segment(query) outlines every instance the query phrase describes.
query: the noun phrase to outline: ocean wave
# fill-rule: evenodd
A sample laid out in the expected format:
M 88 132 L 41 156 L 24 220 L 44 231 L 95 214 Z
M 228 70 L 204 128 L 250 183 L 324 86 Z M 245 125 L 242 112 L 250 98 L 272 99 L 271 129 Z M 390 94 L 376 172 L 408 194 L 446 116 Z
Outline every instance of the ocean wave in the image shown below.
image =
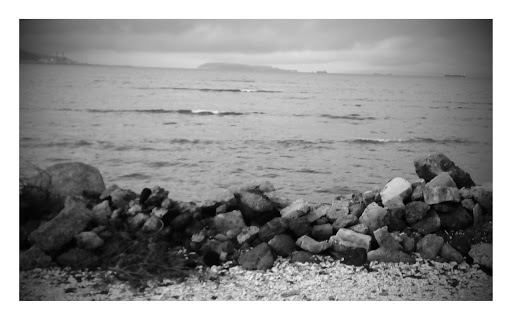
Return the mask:
M 272 90 L 254 89 L 248 89 L 226 88 L 203 88 L 181 87 L 136 87 L 136 89 L 143 90 L 186 90 L 206 92 L 222 92 L 245 93 L 279 93 L 283 91 Z
M 420 143 L 441 144 L 471 144 L 476 142 L 461 138 L 448 138 L 444 139 L 424 138 L 393 139 L 379 138 L 357 138 L 353 139 L 348 139 L 343 141 L 345 142 L 357 144 L 375 144 L 398 143 Z
M 353 120 L 363 121 L 366 120 L 376 120 L 377 118 L 369 116 L 362 116 L 359 114 L 350 114 L 341 116 L 328 114 L 321 114 L 320 117 L 332 119 L 336 119 Z
M 138 113 L 161 114 L 168 114 L 166 113 L 174 114 L 172 113 L 191 115 L 199 115 L 203 116 L 207 115 L 224 116 L 240 116 L 252 114 L 266 114 L 261 112 L 242 112 L 224 111 L 200 109 L 181 109 L 177 110 L 161 109 L 136 109 L 132 110 L 120 109 L 119 110 L 113 109 L 105 109 L 103 110 L 99 109 L 88 109 L 85 111 L 92 113 Z

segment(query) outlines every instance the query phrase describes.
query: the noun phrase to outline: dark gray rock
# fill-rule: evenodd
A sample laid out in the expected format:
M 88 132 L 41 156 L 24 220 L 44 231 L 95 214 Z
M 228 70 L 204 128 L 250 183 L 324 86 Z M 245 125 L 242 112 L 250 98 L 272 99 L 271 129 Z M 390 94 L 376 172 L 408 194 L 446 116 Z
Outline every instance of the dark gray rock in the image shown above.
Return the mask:
M 367 253 L 365 249 L 361 248 L 347 248 L 345 251 L 339 252 L 332 250 L 330 251 L 330 255 L 335 259 L 339 260 L 343 263 L 348 265 L 361 266 L 365 264 L 367 260 Z
M 457 186 L 454 180 L 453 180 L 448 172 L 442 172 L 437 175 L 437 176 L 433 178 L 430 182 L 426 183 L 426 187 L 454 187 L 456 188 Z
M 361 234 L 368 235 L 370 234 L 370 230 L 369 229 L 366 225 L 360 223 L 353 226 L 348 228 L 348 229 L 356 232 Z
M 266 196 L 263 193 L 254 191 L 241 191 L 237 196 L 238 201 L 240 209 L 245 220 L 247 225 L 255 225 L 260 226 L 266 223 L 274 218 L 279 216 L 279 211 L 274 207 L 274 203 Z
M 94 254 L 90 251 L 86 251 L 82 249 L 77 248 L 73 248 L 68 251 L 62 254 L 57 257 L 57 261 L 60 265 L 64 266 L 68 266 L 72 268 L 78 269 L 93 268 L 98 267 L 100 263 L 100 259 Z
M 350 215 L 352 215 L 358 218 L 362 215 L 367 205 L 364 203 L 359 203 L 352 205 L 349 207 L 349 211 Z
M 493 196 L 492 189 L 492 185 L 487 185 L 485 186 L 479 186 L 471 188 L 471 193 L 476 202 L 483 208 L 486 213 L 491 213 L 492 211 L 492 202 Z
M 460 196 L 458 188 L 446 187 L 425 187 L 423 192 L 424 202 L 430 205 L 437 204 L 444 202 L 460 202 Z
M 291 236 L 283 234 L 280 234 L 273 237 L 268 243 L 269 245 L 276 254 L 280 256 L 287 257 L 291 255 L 297 248 L 295 242 L 295 241 Z
M 400 240 L 396 239 L 393 235 L 388 232 L 388 228 L 389 227 L 385 226 L 383 227 L 378 229 L 373 232 L 374 235 L 376 240 L 379 245 L 379 247 L 384 248 L 391 250 L 403 251 L 403 248 L 401 244 L 400 245 Z
M 460 205 L 454 211 L 447 213 L 438 213 L 439 217 L 441 221 L 441 225 L 443 229 L 452 230 L 462 230 L 472 225 L 473 223 L 473 214 L 468 212 L 465 208 Z
M 430 181 L 442 172 L 448 172 L 456 184 L 459 189 L 465 187 L 470 187 L 475 185 L 469 174 L 454 164 L 447 156 L 442 153 L 435 153 L 420 157 L 413 161 L 417 175 L 421 178 L 425 179 L 426 183 Z
M 308 235 L 312 232 L 312 227 L 306 216 L 301 217 L 289 220 L 288 225 L 288 226 L 290 230 L 296 238 L 300 238 L 304 235 Z
M 237 242 L 241 245 L 247 242 L 248 243 L 252 242 L 258 235 L 260 229 L 258 227 L 254 226 L 249 226 L 251 227 L 246 227 L 242 229 L 241 233 L 237 235 Z
M 122 189 L 118 188 L 111 192 L 110 195 L 113 207 L 125 210 L 123 209 L 128 209 L 128 204 L 129 206 L 130 201 L 135 200 L 137 196 L 137 194 L 130 190 Z
M 416 262 L 416 259 L 408 254 L 400 251 L 392 250 L 385 248 L 379 248 L 368 252 L 367 257 L 367 261 L 375 261 L 393 263 L 406 263 L 411 264 Z
M 311 222 L 311 223 L 316 221 L 323 217 L 324 217 L 329 213 L 331 206 L 331 205 L 326 204 L 312 210 L 311 211 L 307 216 L 308 221 Z
M 474 210 L 473 209 L 475 206 L 475 202 L 471 199 L 464 199 L 461 201 L 461 205 L 470 212 Z
M 82 232 L 74 236 L 78 247 L 83 249 L 86 250 L 93 250 L 99 248 L 103 246 L 104 242 L 97 234 L 91 231 L 85 231 L 87 232 Z
M 338 218 L 332 225 L 332 228 L 333 226 L 335 232 L 341 228 L 348 228 L 355 225 L 359 223 L 359 219 L 355 216 L 350 214 L 348 214 Z
M 312 253 L 319 253 L 326 250 L 331 247 L 330 243 L 326 241 L 319 242 L 313 239 L 306 235 L 305 235 L 296 240 L 296 245 L 298 246 L 304 250 L 305 250 Z
M 161 219 L 160 219 L 155 216 L 150 216 L 145 222 L 143 226 L 142 227 L 142 231 L 149 233 L 154 233 L 162 229 L 164 224 Z
M 303 216 L 307 216 L 310 212 L 312 205 L 302 199 L 298 199 L 288 206 L 280 211 L 280 214 L 282 218 L 286 218 L 290 220 L 298 218 Z
M 345 199 L 342 199 L 338 200 L 334 200 L 330 209 L 326 216 L 330 223 L 334 222 L 341 217 L 347 216 L 349 213 L 349 207 L 350 201 Z
M 265 192 L 264 195 L 273 203 L 275 207 L 279 210 L 283 209 L 288 206 L 293 202 L 286 197 L 275 191 L 271 191 L 273 192 Z
M 389 220 L 388 227 L 388 231 L 392 232 L 399 231 L 403 231 L 407 226 L 407 224 L 405 220 L 405 204 L 402 209 L 400 206 L 400 208 L 388 209 Z
M 112 211 L 109 205 L 109 201 L 104 201 L 100 203 L 93 207 L 92 214 L 92 221 L 97 224 L 100 225 L 106 225 L 108 221 L 112 214 Z
M 455 249 L 448 243 L 444 243 L 444 244 L 439 254 L 440 256 L 449 261 L 454 261 L 458 263 L 460 263 L 464 262 L 464 258 L 462 254 Z
M 333 227 L 331 224 L 327 223 L 327 224 L 313 226 L 311 233 L 311 237 L 318 241 L 322 241 L 327 240 L 333 235 Z
M 31 243 L 36 245 L 44 251 L 49 252 L 58 250 L 61 248 L 73 239 L 75 235 L 83 231 L 91 220 L 92 218 L 92 214 L 91 210 L 87 209 L 84 202 L 74 198 L 68 197 L 65 202 L 65 207 L 55 218 L 43 224 L 29 235 L 29 240 Z
M 264 242 L 267 242 L 275 236 L 275 235 L 283 233 L 288 229 L 288 220 L 283 218 L 277 217 L 276 217 L 264 225 L 260 228 L 259 229 L 259 233 L 258 235 L 260 240 Z
M 237 210 L 226 213 L 218 214 L 213 218 L 213 223 L 215 230 L 219 233 L 226 234 L 230 230 L 237 230 L 241 231 L 246 226 L 244 222 L 243 217 L 241 212 Z
M 183 231 L 192 220 L 194 215 L 190 212 L 185 212 L 180 214 L 173 219 L 171 221 L 169 225 L 170 225 L 173 230 L 179 231 Z
M 423 219 L 426 215 L 430 207 L 429 205 L 423 202 L 417 201 L 412 201 L 414 202 L 409 202 L 405 207 L 405 218 L 408 224 L 412 224 Z
M 144 224 L 149 218 L 149 215 L 141 212 L 133 217 L 128 218 L 126 221 L 130 229 L 135 230 L 141 228 Z
M 402 240 L 401 244 L 404 250 L 404 252 L 410 253 L 415 251 L 416 249 L 416 244 L 414 238 L 410 237 L 406 234 L 404 233 L 402 233 L 399 235 Z
M 486 222 L 485 221 L 484 212 L 480 205 L 480 204 L 477 203 L 473 208 L 472 210 L 473 216 L 473 226 L 477 227 L 481 225 Z
M 293 263 L 297 262 L 302 263 L 318 263 L 319 261 L 317 257 L 313 254 L 309 252 L 305 251 L 294 251 L 292 254 L 290 262 Z
M 389 222 L 389 215 L 386 209 L 378 206 L 375 202 L 367 206 L 365 210 L 359 219 L 360 222 L 368 226 L 371 232 L 372 232 L 382 227 L 387 225 Z
M 36 246 L 32 246 L 27 250 L 20 253 L 19 264 L 21 270 L 30 270 L 36 268 L 47 268 L 52 265 L 52 261 L 51 257 L 47 255 L 40 249 Z
M 437 232 L 441 227 L 441 221 L 436 211 L 431 209 L 427 213 L 423 219 L 414 223 L 411 225 L 411 229 L 412 229 L 424 235 Z
M 417 247 L 417 251 L 423 258 L 432 260 L 437 256 L 444 244 L 444 238 L 440 237 L 433 234 L 429 234 L 424 237 L 418 242 Z
M 43 190 L 48 190 L 53 197 L 59 198 L 63 201 L 68 196 L 81 196 L 84 192 L 101 194 L 105 189 L 105 185 L 102 177 L 98 169 L 86 164 L 78 162 L 70 162 L 66 163 L 62 163 L 51 166 L 45 170 L 40 172 L 30 179 L 30 184 L 36 186 L 37 186 Z
M 414 188 L 413 192 L 411 196 L 411 201 L 422 201 L 424 200 L 423 196 L 424 188 L 425 190 L 425 185 L 420 185 L 415 188 Z
M 272 252 L 271 248 L 267 243 L 263 242 L 254 248 L 244 253 L 240 256 L 238 261 L 240 266 L 248 270 L 266 270 L 272 268 L 274 261 L 274 256 Z

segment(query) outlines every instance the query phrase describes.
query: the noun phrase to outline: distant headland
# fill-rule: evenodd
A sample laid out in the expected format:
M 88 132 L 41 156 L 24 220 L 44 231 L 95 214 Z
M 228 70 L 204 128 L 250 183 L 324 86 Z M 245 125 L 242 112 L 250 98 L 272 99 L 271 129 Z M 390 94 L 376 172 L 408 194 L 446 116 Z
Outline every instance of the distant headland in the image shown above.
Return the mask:
M 197 69 L 211 70 L 228 71 L 234 71 L 255 72 L 299 72 L 296 70 L 289 70 L 268 66 L 249 65 L 232 63 L 206 63 L 197 67 Z
M 54 56 L 30 52 L 22 49 L 20 49 L 20 63 L 48 64 L 71 65 L 83 65 L 87 63 L 78 62 L 71 59 L 67 57 L 62 53 L 61 54 L 57 53 Z

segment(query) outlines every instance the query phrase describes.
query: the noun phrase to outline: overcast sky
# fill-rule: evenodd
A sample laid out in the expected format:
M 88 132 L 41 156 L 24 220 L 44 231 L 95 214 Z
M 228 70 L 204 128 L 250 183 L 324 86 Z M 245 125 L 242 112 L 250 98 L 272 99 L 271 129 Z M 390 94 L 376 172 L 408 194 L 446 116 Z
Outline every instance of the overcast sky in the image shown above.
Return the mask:
M 486 20 L 20 20 L 20 48 L 37 53 L 53 54 L 60 52 L 77 61 L 102 64 L 165 67 L 192 68 L 207 62 L 228 62 L 271 66 L 308 72 L 318 70 L 325 70 L 329 72 L 352 73 L 434 74 L 457 73 L 492 75 L 492 20 Z

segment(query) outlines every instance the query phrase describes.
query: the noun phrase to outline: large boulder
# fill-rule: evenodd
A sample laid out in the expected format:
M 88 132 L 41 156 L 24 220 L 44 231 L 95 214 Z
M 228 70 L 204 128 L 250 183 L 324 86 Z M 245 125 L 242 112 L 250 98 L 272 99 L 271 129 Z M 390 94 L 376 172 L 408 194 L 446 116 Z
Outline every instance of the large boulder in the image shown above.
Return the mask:
M 389 227 L 385 226 L 383 227 L 378 229 L 374 231 L 374 235 L 376 240 L 379 245 L 379 247 L 384 248 L 395 251 L 403 251 L 403 248 L 399 241 L 401 240 L 398 236 L 398 239 L 394 236 L 388 232 L 388 228 Z
M 294 240 L 291 236 L 283 234 L 280 234 L 273 237 L 268 243 L 268 244 L 276 254 L 280 256 L 287 257 L 291 255 L 296 249 L 296 245 Z
M 472 225 L 473 223 L 473 214 L 468 212 L 463 206 L 459 205 L 454 210 L 446 213 L 438 213 L 441 222 L 441 226 L 445 229 L 450 230 L 462 230 Z
M 131 201 L 136 199 L 138 195 L 134 192 L 130 190 L 118 188 L 118 189 L 113 190 L 110 194 L 111 200 L 114 208 L 125 209 L 127 208 L 130 202 Z
M 471 250 L 469 252 L 469 256 L 473 259 L 474 263 L 479 264 L 479 265 L 487 268 L 492 269 L 493 265 L 492 260 L 492 244 L 486 243 L 480 243 L 471 246 Z
M 444 243 L 444 244 L 439 253 L 440 256 L 445 259 L 449 261 L 454 261 L 458 263 L 460 263 L 464 262 L 464 258 L 462 254 L 455 249 L 448 243 Z
M 253 225 L 260 226 L 266 223 L 272 219 L 279 216 L 279 212 L 274 206 L 273 202 L 266 196 L 263 193 L 255 191 L 243 191 L 238 194 L 236 194 L 240 210 L 241 211 L 247 225 Z
M 66 200 L 64 209 L 53 219 L 43 224 L 37 229 L 30 234 L 29 239 L 30 242 L 36 245 L 44 251 L 47 252 L 57 251 L 73 239 L 75 235 L 83 231 L 92 218 L 92 214 L 91 210 L 87 209 L 84 202 L 74 198 L 68 197 Z
M 429 234 L 422 238 L 417 244 L 417 250 L 423 258 L 432 260 L 437 256 L 444 244 L 444 238 L 440 237 L 433 234 Z
M 387 183 L 380 193 L 382 203 L 385 207 L 390 200 L 397 199 L 400 201 L 405 203 L 410 197 L 412 193 L 412 185 L 406 180 L 400 177 L 396 177 Z
M 435 210 L 429 210 L 423 219 L 411 224 L 411 228 L 419 233 L 424 235 L 437 232 L 440 229 L 441 225 L 441 221 L 439 216 L 436 212 Z
M 408 224 L 412 224 L 423 219 L 426 215 L 430 207 L 429 205 L 423 202 L 419 201 L 413 201 L 408 203 L 405 207 L 405 218 Z
M 319 253 L 331 247 L 331 243 L 330 243 L 326 241 L 319 242 L 313 239 L 306 235 L 305 235 L 296 240 L 296 245 L 298 246 L 304 250 L 305 250 L 312 253 Z
M 329 221 L 331 223 L 335 221 L 341 217 L 346 217 L 349 213 L 349 209 L 350 201 L 345 199 L 342 199 L 338 200 L 334 200 L 331 206 L 329 211 L 326 216 Z
M 327 240 L 333 235 L 333 227 L 331 224 L 327 223 L 328 224 L 317 225 L 313 226 L 311 233 L 311 237 L 318 241 L 322 241 Z
M 98 169 L 86 164 L 78 162 L 70 162 L 66 163 L 62 163 L 51 166 L 36 175 L 30 179 L 30 184 L 38 187 L 42 190 L 48 190 L 52 196 L 63 200 L 68 196 L 80 196 L 85 192 L 91 194 L 101 194 L 105 189 L 105 185 L 102 177 Z
M 424 186 L 429 187 L 437 187 L 435 186 L 444 187 L 454 187 L 456 188 L 457 186 L 455 182 L 451 177 L 449 173 L 445 172 L 441 172 L 429 182 Z
M 471 188 L 471 193 L 476 202 L 484 209 L 486 213 L 491 213 L 492 211 L 492 202 L 493 196 L 492 189 L 492 185 L 487 185 L 485 186 L 479 186 Z
M 424 202 L 430 205 L 437 204 L 445 202 L 460 202 L 460 196 L 458 188 L 448 187 L 425 187 L 423 191 Z
M 442 153 L 435 153 L 420 157 L 414 160 L 415 171 L 419 177 L 425 179 L 426 182 L 429 182 L 438 175 L 443 172 L 448 172 L 457 185 L 457 188 L 470 187 L 475 185 L 469 174 L 454 164 L 447 156 Z
M 109 201 L 106 200 L 102 202 L 93 207 L 92 213 L 93 217 L 92 220 L 97 224 L 102 225 L 106 225 L 108 221 L 112 214 L 112 211 L 109 205 Z
M 216 215 L 213 219 L 213 223 L 215 230 L 219 233 L 226 234 L 230 230 L 236 230 L 240 232 L 246 226 L 243 219 L 242 213 L 236 210 L 230 212 Z
M 389 222 L 389 216 L 388 211 L 384 208 L 380 207 L 377 203 L 374 202 L 368 205 L 359 219 L 359 221 L 367 226 L 371 232 L 372 232 L 382 227 L 387 225 Z
M 301 217 L 289 220 L 288 225 L 289 228 L 295 237 L 295 238 L 299 238 L 304 235 L 308 235 L 312 232 L 312 227 L 306 216 Z
M 386 248 L 381 247 L 377 249 L 368 252 L 367 256 L 367 260 L 371 262 L 371 261 L 375 261 L 393 263 L 406 263 L 411 264 L 416 262 L 415 258 L 406 253 L 399 251 L 393 250 Z
M 367 252 L 370 248 L 372 238 L 368 235 L 362 234 L 349 229 L 342 228 L 338 230 L 335 236 L 333 236 L 328 240 L 332 244 L 335 251 L 341 252 L 346 250 L 346 248 L 364 248 Z
M 257 246 L 241 255 L 238 260 L 239 264 L 245 269 L 250 270 L 265 270 L 269 269 L 273 266 L 274 262 L 274 256 L 272 252 L 271 248 L 267 243 L 263 242 Z

